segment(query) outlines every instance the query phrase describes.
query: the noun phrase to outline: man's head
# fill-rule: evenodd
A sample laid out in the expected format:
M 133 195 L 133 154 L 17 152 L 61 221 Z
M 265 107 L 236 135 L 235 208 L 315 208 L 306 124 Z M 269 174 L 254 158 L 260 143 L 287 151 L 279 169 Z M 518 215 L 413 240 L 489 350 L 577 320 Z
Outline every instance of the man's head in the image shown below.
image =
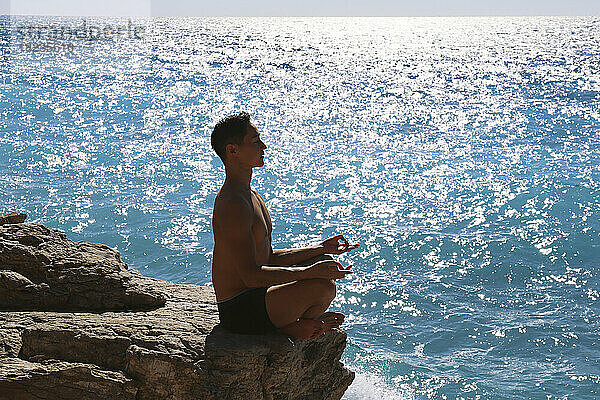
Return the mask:
M 266 147 L 260 139 L 258 130 L 250 121 L 250 115 L 244 111 L 240 113 L 228 116 L 219 121 L 216 125 L 211 135 L 211 144 L 213 148 L 225 165 L 235 159 L 243 164 L 247 164 L 251 167 L 263 166 L 263 154 Z

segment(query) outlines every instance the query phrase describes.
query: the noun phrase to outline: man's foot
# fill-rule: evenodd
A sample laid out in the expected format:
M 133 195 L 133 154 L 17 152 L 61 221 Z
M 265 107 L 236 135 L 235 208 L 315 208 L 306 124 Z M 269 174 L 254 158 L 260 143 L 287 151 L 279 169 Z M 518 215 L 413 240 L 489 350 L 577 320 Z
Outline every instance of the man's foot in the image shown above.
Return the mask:
M 344 315 L 340 313 L 334 312 L 326 312 L 319 317 L 318 320 L 323 322 L 323 328 L 324 332 L 332 332 L 338 330 L 339 326 L 343 323 L 344 319 Z
M 279 329 L 280 332 L 297 338 L 304 339 L 313 339 L 321 335 L 324 331 L 324 322 L 320 320 L 305 319 L 301 319 Z
M 297 338 L 306 339 L 314 339 L 324 333 L 337 331 L 339 327 L 344 321 L 344 315 L 336 312 L 326 312 L 315 320 L 309 319 L 301 319 L 284 327 L 279 329 L 280 332 Z

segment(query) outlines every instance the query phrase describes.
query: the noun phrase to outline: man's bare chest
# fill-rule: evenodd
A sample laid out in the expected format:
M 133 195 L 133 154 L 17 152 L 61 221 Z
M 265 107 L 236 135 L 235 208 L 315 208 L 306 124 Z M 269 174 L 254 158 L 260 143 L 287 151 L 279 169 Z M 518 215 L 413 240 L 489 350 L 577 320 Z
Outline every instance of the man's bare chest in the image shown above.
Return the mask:
M 252 194 L 252 203 L 254 215 L 254 220 L 252 228 L 255 239 L 259 241 L 270 238 L 271 233 L 272 229 L 272 224 L 271 219 L 265 204 L 261 197 L 253 191 Z

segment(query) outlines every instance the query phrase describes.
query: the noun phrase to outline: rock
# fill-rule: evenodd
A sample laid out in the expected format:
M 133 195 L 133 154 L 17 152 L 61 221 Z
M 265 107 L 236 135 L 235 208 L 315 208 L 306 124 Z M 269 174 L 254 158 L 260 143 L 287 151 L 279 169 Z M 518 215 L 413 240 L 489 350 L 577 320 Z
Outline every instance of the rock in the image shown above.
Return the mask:
M 11 224 L 20 223 L 24 222 L 26 218 L 26 214 L 14 212 L 12 212 L 0 217 L 0 225 L 7 224 Z
M 143 279 L 139 279 L 139 274 L 127 269 L 127 265 L 122 261 L 118 252 L 105 245 L 70 241 L 63 232 L 36 224 L 18 223 L 0 225 L 0 309 L 7 310 L 105 311 L 112 310 L 139 310 L 156 308 L 165 304 L 165 298 Z
M 339 362 L 347 342 L 343 332 L 325 334 L 313 341 L 288 338 L 282 335 L 239 335 L 228 332 L 219 326 L 214 293 L 209 286 L 181 285 L 144 277 L 121 261 L 118 252 L 103 245 L 70 241 L 62 232 L 39 225 L 20 222 L 0 225 L 0 399 L 149 399 L 340 399 L 355 375 Z

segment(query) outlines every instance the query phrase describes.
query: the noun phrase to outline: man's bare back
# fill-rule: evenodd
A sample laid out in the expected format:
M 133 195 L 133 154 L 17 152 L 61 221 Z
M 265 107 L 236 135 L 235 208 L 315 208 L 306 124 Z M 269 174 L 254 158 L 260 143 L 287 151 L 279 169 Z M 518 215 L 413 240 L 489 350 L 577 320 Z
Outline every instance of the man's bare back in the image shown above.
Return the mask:
M 253 222 L 251 228 L 255 250 L 254 258 L 256 265 L 268 265 L 272 249 L 271 245 L 272 223 L 264 201 L 260 195 L 252 189 L 248 190 L 232 187 L 232 185 L 223 185 L 215 200 L 213 216 L 213 228 L 215 244 L 213 255 L 213 282 L 218 302 L 229 298 L 247 288 L 235 270 L 235 259 L 237 254 L 232 242 L 228 240 L 227 230 L 221 227 L 222 216 L 230 212 L 229 208 L 238 204 L 247 208 L 247 212 L 252 214 Z
M 225 165 L 226 179 L 215 200 L 213 216 L 213 229 L 215 244 L 213 255 L 213 283 L 218 303 L 221 322 L 226 328 L 238 333 L 260 333 L 275 330 L 297 337 L 313 338 L 324 332 L 336 329 L 343 321 L 343 314 L 325 312 L 335 295 L 335 281 L 351 273 L 350 269 L 342 266 L 328 254 L 339 254 L 355 249 L 359 245 L 350 245 L 342 235 L 332 237 L 315 246 L 298 249 L 274 250 L 271 245 L 272 225 L 270 216 L 262 197 L 250 187 L 253 168 L 263 167 L 265 145 L 260 138 L 260 134 L 244 112 L 219 121 L 211 137 L 213 147 Z

